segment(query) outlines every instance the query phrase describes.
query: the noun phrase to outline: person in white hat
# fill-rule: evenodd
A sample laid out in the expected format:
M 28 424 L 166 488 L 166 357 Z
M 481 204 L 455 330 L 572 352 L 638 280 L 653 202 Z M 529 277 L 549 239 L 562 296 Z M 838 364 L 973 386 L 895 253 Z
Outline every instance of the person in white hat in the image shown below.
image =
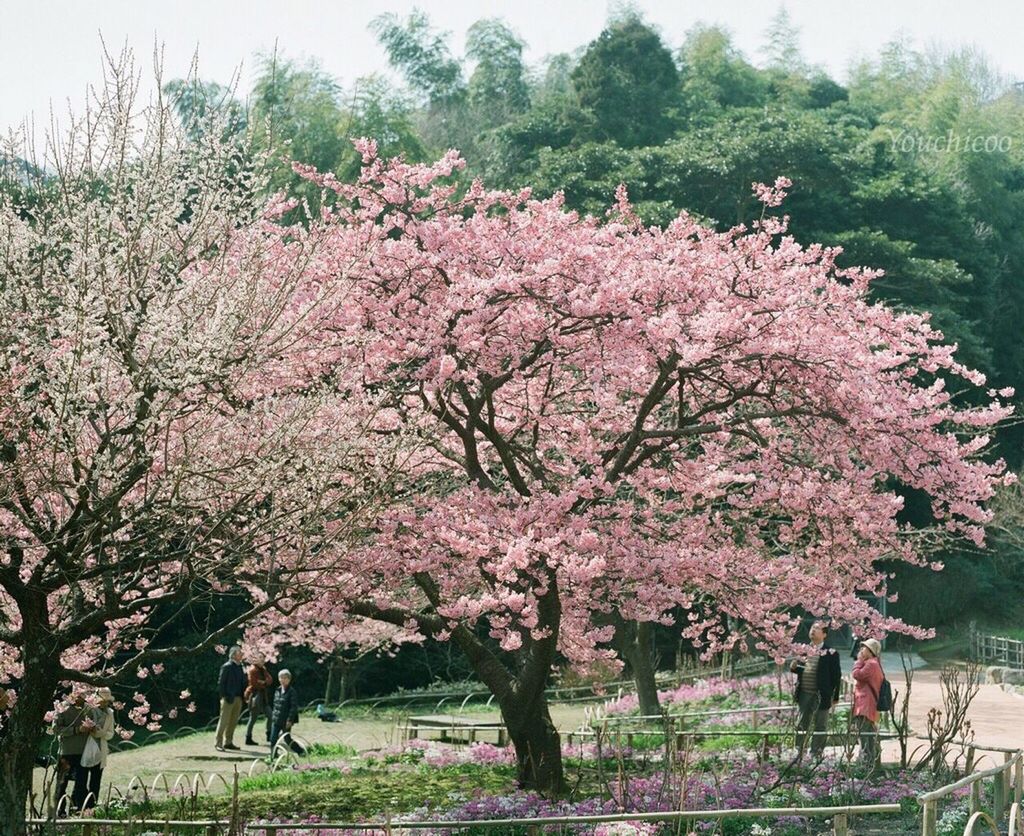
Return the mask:
M 873 769 L 879 762 L 880 754 L 878 731 L 878 699 L 884 677 L 879 659 L 881 652 L 880 642 L 872 637 L 862 641 L 853 670 L 854 687 L 853 700 L 853 722 L 858 734 L 860 745 L 858 761 L 869 769 Z
M 76 783 L 76 795 L 80 795 L 82 799 L 81 810 L 90 810 L 99 802 L 102 775 L 107 763 L 109 752 L 109 742 L 114 736 L 113 694 L 108 687 L 100 687 L 95 693 L 96 706 L 89 710 L 89 717 L 92 722 L 89 735 L 94 742 L 86 746 L 95 746 L 98 751 L 88 760 L 83 752 L 81 768 Z M 78 788 L 78 781 L 84 781 L 84 788 Z

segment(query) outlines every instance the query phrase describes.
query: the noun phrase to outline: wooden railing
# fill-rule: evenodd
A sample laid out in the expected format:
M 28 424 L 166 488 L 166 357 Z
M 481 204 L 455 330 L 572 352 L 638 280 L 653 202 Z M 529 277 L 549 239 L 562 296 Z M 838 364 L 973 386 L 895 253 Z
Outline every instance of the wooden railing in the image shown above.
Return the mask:
M 1017 640 L 1001 636 L 982 634 L 974 632 L 972 636 L 972 650 L 973 656 L 978 662 L 993 664 L 999 664 L 1024 670 L 1024 641 Z
M 232 823 L 221 820 L 197 820 L 191 821 L 183 820 L 109 819 L 88 817 L 84 818 L 53 819 L 31 818 L 25 822 L 30 827 L 46 828 L 43 832 L 50 834 L 61 832 L 60 828 L 67 828 L 79 831 L 82 836 L 91 836 L 96 832 L 103 832 L 112 827 L 124 829 L 126 833 L 143 833 L 149 827 L 164 835 L 180 829 L 186 829 L 206 832 L 207 836 L 215 836 L 230 829 Z
M 989 769 L 969 774 L 955 782 L 919 796 L 918 800 L 922 811 L 922 836 L 936 836 L 939 803 L 959 789 L 970 786 L 970 810 L 972 815 L 964 836 L 972 836 L 973 832 L 970 828 L 983 823 L 995 828 L 995 834 L 999 835 L 999 824 L 1011 806 L 1010 798 L 1012 793 L 1012 805 L 1019 807 L 1024 786 L 1024 755 L 1019 751 L 1008 751 L 1004 751 L 1005 763 Z M 982 782 L 991 778 L 992 786 L 992 811 L 982 811 Z

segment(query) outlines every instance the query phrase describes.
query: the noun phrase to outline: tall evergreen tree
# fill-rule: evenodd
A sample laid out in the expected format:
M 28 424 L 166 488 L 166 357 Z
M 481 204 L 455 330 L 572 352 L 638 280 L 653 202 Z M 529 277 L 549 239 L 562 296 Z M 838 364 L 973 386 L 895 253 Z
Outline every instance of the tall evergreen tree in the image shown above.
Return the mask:
M 679 105 L 679 75 L 671 54 L 655 31 L 638 17 L 632 15 L 609 25 L 587 49 L 571 76 L 581 105 L 593 112 L 595 138 L 613 140 L 626 147 L 659 144 L 671 134 L 673 128 L 672 109 Z

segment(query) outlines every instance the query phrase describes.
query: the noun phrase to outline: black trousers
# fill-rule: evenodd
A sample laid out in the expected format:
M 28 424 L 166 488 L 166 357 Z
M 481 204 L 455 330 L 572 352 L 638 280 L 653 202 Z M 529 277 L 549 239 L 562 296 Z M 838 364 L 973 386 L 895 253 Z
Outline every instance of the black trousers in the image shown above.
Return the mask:
M 78 809 L 85 810 L 94 808 L 98 803 L 103 770 L 103 766 L 85 767 L 79 765 L 76 777 L 75 790 L 73 796 Z
M 252 740 L 253 731 L 258 718 L 264 714 L 266 718 L 266 738 L 269 742 L 272 732 L 272 718 L 268 703 L 264 692 L 257 691 L 251 695 L 248 702 L 249 716 L 246 732 L 246 740 Z

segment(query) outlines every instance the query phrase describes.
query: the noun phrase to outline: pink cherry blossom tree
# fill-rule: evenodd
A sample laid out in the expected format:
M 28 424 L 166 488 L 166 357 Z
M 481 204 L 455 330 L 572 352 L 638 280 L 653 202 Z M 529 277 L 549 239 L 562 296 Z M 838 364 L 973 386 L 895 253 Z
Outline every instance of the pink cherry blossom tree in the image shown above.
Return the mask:
M 1009 478 L 1002 463 L 983 460 L 989 429 L 1010 412 L 979 374 L 960 365 L 925 317 L 869 302 L 870 269 L 837 269 L 835 248 L 802 247 L 786 234 L 785 221 L 766 216 L 754 228 L 715 233 L 684 214 L 664 229 L 644 228 L 633 216 L 624 190 L 604 222 L 566 211 L 560 196 L 536 201 L 528 193 L 491 192 L 477 182 L 460 194 L 449 178 L 463 163 L 453 151 L 431 167 L 381 160 L 372 142 L 361 142 L 365 168 L 354 186 L 304 168 L 299 171 L 337 198 L 321 219 L 331 243 L 328 272 L 345 288 L 346 308 L 336 327 L 358 354 L 364 388 L 387 403 L 374 424 L 381 433 L 407 431 L 425 442 L 403 473 L 394 502 L 377 520 L 375 537 L 342 557 L 336 585 L 319 602 L 340 618 L 372 618 L 458 645 L 495 696 L 516 749 L 520 783 L 552 794 L 563 790 L 560 746 L 543 693 L 554 664 L 586 665 L 611 655 L 609 616 L 642 623 L 665 622 L 676 607 L 690 614 L 682 629 L 708 651 L 753 645 L 778 656 L 792 646 L 796 608 L 834 619 L 865 621 L 878 631 L 915 629 L 872 611 L 856 593 L 886 594 L 886 576 L 874 567 L 879 559 L 927 562 L 931 544 L 945 536 L 981 542 L 994 486 Z M 936 524 L 926 533 L 901 526 L 896 482 L 928 493 Z M 780 204 L 787 182 L 755 188 L 767 207 Z
M 282 224 L 289 202 L 263 203 L 260 161 L 244 143 L 213 126 L 194 141 L 173 121 L 171 104 L 160 99 L 141 108 L 134 92 L 138 80 L 124 57 L 114 62 L 89 114 L 49 141 L 45 171 L 26 203 L 0 196 L 0 693 L 0 834 L 22 833 L 34 762 L 48 717 L 66 689 L 84 690 L 156 676 L 166 659 L 211 647 L 265 611 L 293 609 L 318 588 L 366 509 L 376 502 L 399 438 L 394 433 L 365 442 L 374 407 L 353 387 L 323 327 L 336 323 L 338 302 L 325 288 L 324 275 L 310 269 L 325 241 L 318 230 Z M 235 592 L 251 602 L 243 613 L 194 646 L 169 646 L 154 637 L 193 607 L 221 592 Z M 138 693 L 128 716 L 140 725 L 160 722 Z

